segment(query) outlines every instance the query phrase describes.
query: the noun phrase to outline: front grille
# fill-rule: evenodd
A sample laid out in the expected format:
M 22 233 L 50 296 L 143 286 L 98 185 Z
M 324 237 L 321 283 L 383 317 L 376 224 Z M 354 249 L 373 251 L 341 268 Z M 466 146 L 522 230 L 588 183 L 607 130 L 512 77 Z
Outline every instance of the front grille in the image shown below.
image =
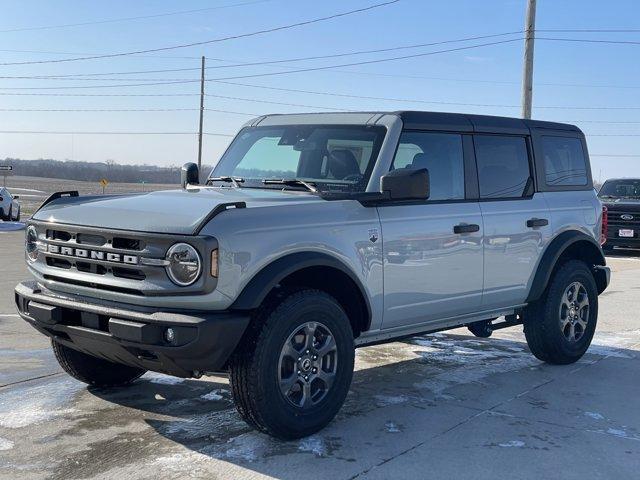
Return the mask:
M 140 258 L 136 255 L 144 244 L 138 239 L 115 236 L 111 237 L 90 233 L 83 233 L 65 230 L 46 229 L 47 247 L 44 253 L 47 265 L 51 267 L 67 270 L 74 270 L 85 273 L 102 276 L 111 274 L 115 277 L 140 281 L 145 280 L 146 275 L 141 269 L 115 265 L 121 262 L 138 264 Z
M 611 207 L 608 212 L 608 239 L 631 240 L 638 240 L 640 237 L 640 212 L 633 212 L 622 210 L 612 212 Z M 633 237 L 624 236 L 620 236 L 620 230 L 624 230 L 622 229 L 633 230 Z
M 640 228 L 640 212 L 618 211 L 613 211 L 609 210 L 608 215 L 609 222 L 609 226 L 619 227 L 626 228 Z
M 202 272 L 210 272 L 208 252 L 217 246 L 216 240 L 211 237 L 124 231 L 113 229 L 55 224 L 46 222 L 32 221 L 38 235 L 38 259 L 29 265 L 37 280 L 46 282 L 46 286 L 53 290 L 60 289 L 67 293 L 78 291 L 77 286 L 98 291 L 140 296 L 181 295 L 195 294 L 212 291 L 216 284 L 215 278 L 202 274 L 200 279 L 189 287 L 179 287 L 170 280 L 165 269 L 164 259 L 169 248 L 177 242 L 189 242 L 199 251 L 203 260 Z M 108 298 L 105 294 L 101 292 L 100 297 Z M 84 296 L 92 293 L 83 291 Z

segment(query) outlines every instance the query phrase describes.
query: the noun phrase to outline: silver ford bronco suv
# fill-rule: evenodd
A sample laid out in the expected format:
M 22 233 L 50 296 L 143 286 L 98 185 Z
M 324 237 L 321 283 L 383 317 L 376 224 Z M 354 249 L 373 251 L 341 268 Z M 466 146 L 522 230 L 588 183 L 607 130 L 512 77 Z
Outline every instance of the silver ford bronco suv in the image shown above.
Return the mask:
M 15 299 L 21 317 L 50 339 L 60 366 L 76 379 L 97 387 L 126 386 L 149 370 L 191 379 L 212 372 L 228 372 L 236 409 L 251 427 L 286 440 L 312 434 L 328 424 L 341 407 L 351 385 L 355 348 L 467 325 L 474 335 L 488 337 L 493 330 L 522 324 L 530 350 L 540 360 L 557 365 L 576 362 L 589 347 L 597 322 L 598 296 L 608 286 L 610 274 L 601 248 L 603 207 L 594 190 L 584 135 L 578 128 L 565 124 L 476 115 L 405 111 L 399 112 L 268 115 L 249 121 L 240 131 L 203 184 L 194 163 L 182 168 L 182 189 L 129 195 L 79 196 L 77 192 L 62 192 L 52 195 L 30 219 L 26 232 L 26 261 L 34 279 L 17 285 Z

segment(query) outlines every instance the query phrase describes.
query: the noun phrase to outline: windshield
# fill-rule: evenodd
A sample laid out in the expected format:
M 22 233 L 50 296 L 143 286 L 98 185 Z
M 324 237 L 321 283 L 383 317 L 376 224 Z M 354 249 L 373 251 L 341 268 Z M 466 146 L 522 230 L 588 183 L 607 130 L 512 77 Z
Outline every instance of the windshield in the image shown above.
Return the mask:
M 599 197 L 620 197 L 640 199 L 640 179 L 624 179 L 620 180 L 614 180 L 606 181 L 600 190 Z
M 374 126 L 297 125 L 289 126 L 244 128 L 237 136 L 210 175 L 210 184 L 224 184 L 223 177 L 234 177 L 242 188 L 288 188 L 309 190 L 303 183 L 312 184 L 318 191 L 361 192 L 365 190 L 386 131 L 384 127 Z M 289 180 L 287 183 L 276 183 L 275 180 Z M 291 182 L 290 180 L 300 180 L 303 182 Z

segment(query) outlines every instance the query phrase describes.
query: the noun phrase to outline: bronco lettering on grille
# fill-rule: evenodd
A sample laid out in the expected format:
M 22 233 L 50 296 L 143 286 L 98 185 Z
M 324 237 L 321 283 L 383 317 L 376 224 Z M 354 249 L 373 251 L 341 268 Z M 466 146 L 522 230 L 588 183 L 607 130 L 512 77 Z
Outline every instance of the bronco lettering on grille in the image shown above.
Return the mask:
M 139 263 L 138 256 L 132 255 L 124 255 L 124 254 L 90 250 L 80 248 L 66 247 L 61 247 L 57 245 L 49 244 L 47 248 L 48 253 L 80 258 L 89 258 L 95 260 L 106 260 L 110 262 L 129 264 L 135 265 Z

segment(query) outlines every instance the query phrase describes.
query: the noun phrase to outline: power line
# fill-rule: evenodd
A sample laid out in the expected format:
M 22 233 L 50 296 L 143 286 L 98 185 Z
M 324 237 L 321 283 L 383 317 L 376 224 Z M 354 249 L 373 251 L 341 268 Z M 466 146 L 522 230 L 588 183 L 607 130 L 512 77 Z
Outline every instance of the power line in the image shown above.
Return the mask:
M 509 43 L 521 40 L 520 38 L 477 44 L 473 45 L 422 53 L 385 58 L 372 60 L 315 67 L 311 67 L 300 69 L 283 71 L 225 77 L 215 78 L 206 80 L 207 82 L 272 76 L 287 74 L 318 71 L 349 66 L 364 65 L 416 58 L 483 47 Z M 162 85 L 199 82 L 199 80 L 181 80 L 175 81 L 151 83 L 116 85 L 53 87 L 2 87 L 3 90 L 11 89 L 14 90 L 31 90 L 91 88 L 108 88 Z
M 350 15 L 361 13 L 385 6 L 391 5 L 399 2 L 401 0 L 390 0 L 385 2 L 376 4 L 361 8 L 317 18 L 313 19 L 247 33 L 233 35 L 205 41 L 141 50 L 108 54 L 97 55 L 62 59 L 44 60 L 17 62 L 8 62 L 0 63 L 0 65 L 23 65 L 38 64 L 57 63 L 119 57 L 140 54 L 158 52 L 191 47 L 205 45 L 270 33 L 308 25 L 326 21 Z
M 640 32 L 640 29 L 536 29 L 536 32 L 551 32 L 574 33 L 636 33 Z
M 262 89 L 286 92 L 338 97 L 401 102 L 444 105 L 504 108 L 518 108 L 518 105 L 502 104 L 470 103 L 412 99 L 360 95 L 321 91 L 268 86 L 218 80 L 210 80 L 218 83 Z M 613 107 L 605 106 L 536 106 L 536 108 L 552 109 L 585 110 L 640 110 L 640 106 Z
M 205 66 L 205 70 L 268 65 L 313 60 L 325 59 L 385 52 L 420 48 L 445 44 L 466 42 L 476 40 L 506 36 L 523 33 L 520 31 L 481 35 L 426 43 L 396 46 L 378 49 L 353 51 L 330 54 L 274 60 L 253 62 L 237 62 L 229 65 Z M 194 67 L 190 68 L 166 69 L 108 72 L 66 74 L 60 75 L 10 76 L 2 76 L 1 79 L 56 79 L 80 77 L 89 77 L 119 75 L 127 75 L 153 73 L 169 73 L 191 71 L 199 71 L 201 68 Z M 230 60 L 223 60 L 206 57 L 211 60 L 232 62 Z M 108 79 L 111 81 L 116 81 L 116 79 Z
M 150 132 L 128 131 L 59 131 L 11 130 L 6 131 L 0 131 L 0 134 L 33 134 L 78 135 L 197 135 L 197 132 L 176 132 L 172 131 Z M 234 137 L 235 135 L 231 134 L 211 132 L 206 132 L 206 135 L 224 137 Z
M 100 53 L 96 53 L 94 52 L 90 53 L 84 52 L 64 52 L 60 51 L 38 50 L 9 49 L 8 49 L 0 49 L 0 52 L 5 53 L 33 53 L 38 54 L 61 55 L 72 55 L 76 56 L 80 55 L 84 56 L 95 55 L 100 55 Z M 134 58 L 144 58 L 167 59 L 198 59 L 201 57 L 193 56 L 163 55 L 135 55 Z
M 589 154 L 590 157 L 610 157 L 629 158 L 640 158 L 640 154 Z
M 90 21 L 70 24 L 65 24 L 42 26 L 28 27 L 0 30 L 0 33 L 18 32 L 55 29 L 103 24 L 145 19 L 164 17 L 203 12 L 208 11 L 230 8 L 268 2 L 274 0 L 254 0 L 240 3 L 197 9 L 179 11 L 141 16 L 127 17 L 112 19 L 94 21 Z
M 0 108 L 0 111 L 5 112 L 166 112 L 189 111 L 197 111 L 200 109 L 194 108 L 166 108 L 144 109 L 123 109 L 101 108 L 89 108 L 59 109 L 46 109 L 14 108 Z
M 547 37 L 536 37 L 536 40 L 556 41 L 561 42 L 584 43 L 612 44 L 638 45 L 640 45 L 640 41 L 634 41 L 612 40 L 584 39 L 561 38 Z
M 86 94 L 64 93 L 32 93 L 0 92 L 0 96 L 33 96 L 56 97 L 185 97 L 200 96 L 200 93 L 180 93 L 140 94 L 107 94 L 103 93 L 99 94 Z

